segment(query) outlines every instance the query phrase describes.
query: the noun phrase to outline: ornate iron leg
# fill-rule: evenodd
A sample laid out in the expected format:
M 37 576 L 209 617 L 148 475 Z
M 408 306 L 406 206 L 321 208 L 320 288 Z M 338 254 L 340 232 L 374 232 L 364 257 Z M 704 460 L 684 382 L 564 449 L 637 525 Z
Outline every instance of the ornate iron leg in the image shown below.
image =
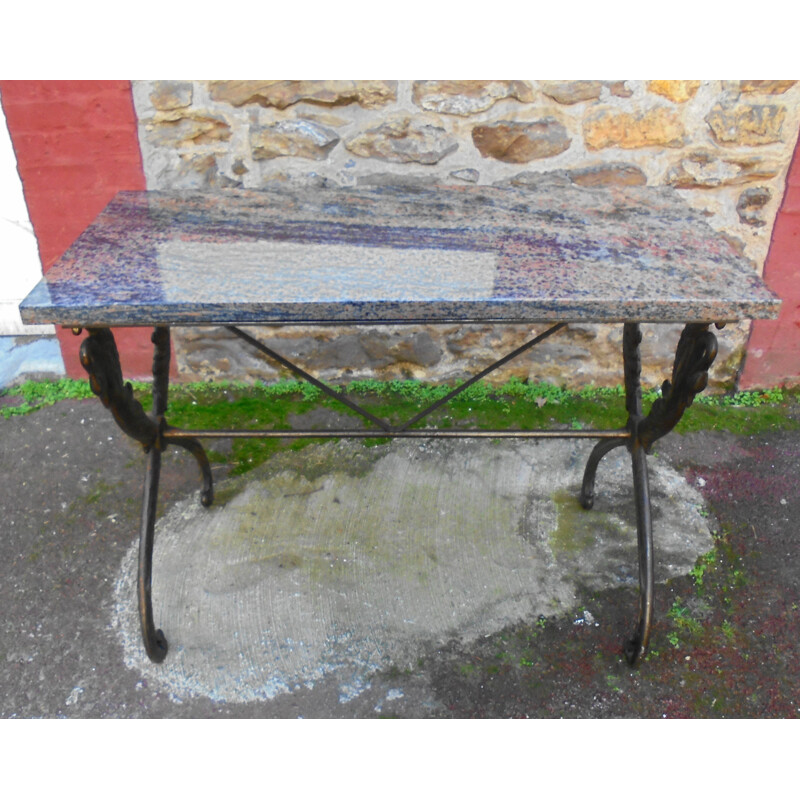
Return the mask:
M 149 452 L 144 484 L 138 567 L 137 587 L 140 622 L 143 640 L 148 657 L 156 663 L 163 661 L 167 654 L 168 644 L 162 630 L 156 629 L 153 616 L 151 589 L 153 545 L 162 451 L 164 447 L 161 435 L 164 424 L 164 414 L 167 407 L 170 353 L 169 344 L 169 330 L 165 327 L 156 327 L 151 338 L 154 345 L 153 372 L 153 414 L 157 422 L 158 434 Z
M 160 423 L 149 417 L 135 398 L 130 383 L 123 383 L 118 353 L 112 333 L 107 329 L 89 329 L 89 334 L 80 347 L 80 361 L 89 374 L 90 385 L 124 432 L 141 443 L 148 454 L 148 463 L 145 478 L 139 553 L 138 584 L 139 615 L 145 648 L 152 661 L 163 661 L 167 651 L 167 644 L 162 632 L 154 627 L 151 598 L 152 552 L 161 457 Z M 157 328 L 152 337 L 155 347 L 153 367 L 154 374 L 153 395 L 154 415 L 162 419 L 166 404 L 169 358 L 168 332 Z
M 144 411 L 141 405 L 134 397 L 130 383 L 123 383 L 118 353 L 112 333 L 106 328 L 91 328 L 80 348 L 80 360 L 89 375 L 90 388 L 99 398 L 105 407 L 109 409 L 118 425 L 127 435 L 141 443 L 147 452 L 155 442 L 158 435 L 158 426 Z
M 624 654 L 629 664 L 633 667 L 644 654 L 649 642 L 652 619 L 654 592 L 654 562 L 651 511 L 649 492 L 649 482 L 645 450 L 636 439 L 631 446 L 631 454 L 636 512 L 639 573 L 639 612 L 635 634 L 624 644 Z
M 627 417 L 627 426 L 633 436 L 627 443 L 631 457 L 635 505 L 636 509 L 639 591 L 639 613 L 635 632 L 632 638 L 625 642 L 624 651 L 626 659 L 631 666 L 635 665 L 645 652 L 649 641 L 652 618 L 654 590 L 654 568 L 652 526 L 646 453 L 639 438 L 639 427 L 642 417 L 641 382 L 641 359 L 639 347 L 642 339 L 641 327 L 636 323 L 626 323 L 623 332 L 623 354 Z
M 143 641 L 147 654 L 151 661 L 159 663 L 166 657 L 168 646 L 166 638 L 161 629 L 156 629 L 153 616 L 151 592 L 152 564 L 156 510 L 161 461 L 161 450 L 154 446 L 149 453 L 144 486 L 139 551 L 137 586 L 139 615 Z
M 123 383 L 118 353 L 112 333 L 106 328 L 91 328 L 80 349 L 81 362 L 88 373 L 92 390 L 110 410 L 121 430 L 141 443 L 148 457 L 143 494 L 137 587 L 139 614 L 143 640 L 148 657 L 155 662 L 163 661 L 167 653 L 168 645 L 163 632 L 155 627 L 152 608 L 151 587 L 154 534 L 162 451 L 171 443 L 178 444 L 191 452 L 197 461 L 203 477 L 202 504 L 208 507 L 213 499 L 213 487 L 209 462 L 201 445 L 196 439 L 167 442 L 168 427 L 164 419 L 167 403 L 170 351 L 168 327 L 156 327 L 151 339 L 154 345 L 153 372 L 153 417 L 148 416 L 134 396 L 130 383 Z
M 665 381 L 661 388 L 661 397 L 654 402 L 649 414 L 639 425 L 638 436 L 648 453 L 655 441 L 670 432 L 680 420 L 684 412 L 693 403 L 694 397 L 706 388 L 708 380 L 708 371 L 717 354 L 717 341 L 715 336 L 709 329 L 709 323 L 690 323 L 685 326 L 677 347 L 671 381 Z M 716 328 L 722 328 L 723 324 L 717 324 Z
M 622 443 L 628 446 L 631 456 L 636 509 L 640 596 L 638 620 L 634 636 L 624 644 L 625 657 L 633 667 L 644 654 L 649 641 L 653 609 L 654 587 L 654 561 L 651 512 L 646 456 L 655 441 L 673 429 L 699 392 L 707 386 L 707 372 L 716 355 L 717 349 L 716 337 L 708 329 L 709 323 L 690 323 L 685 326 L 678 344 L 671 380 L 662 384 L 662 397 L 655 401 L 648 415 L 642 415 L 640 378 L 641 362 L 639 347 L 642 337 L 639 323 L 625 323 L 623 335 L 623 352 L 625 379 L 627 427 L 631 434 L 630 439 L 602 441 L 595 446 L 586 465 L 580 497 L 583 508 L 591 508 L 594 500 L 594 486 L 597 467 L 604 455 Z

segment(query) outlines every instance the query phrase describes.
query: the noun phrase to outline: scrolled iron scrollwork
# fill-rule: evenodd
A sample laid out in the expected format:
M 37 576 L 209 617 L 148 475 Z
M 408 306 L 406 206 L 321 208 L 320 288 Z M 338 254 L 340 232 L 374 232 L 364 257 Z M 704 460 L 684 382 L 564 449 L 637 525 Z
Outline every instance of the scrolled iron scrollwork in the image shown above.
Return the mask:
M 625 323 L 623 330 L 623 349 L 624 379 L 626 402 L 626 408 L 629 418 L 629 428 L 631 419 L 641 416 L 641 356 L 639 348 L 643 337 L 639 323 Z
M 154 329 L 152 340 L 155 346 L 153 364 L 153 417 L 149 416 L 134 396 L 131 384 L 123 381 L 118 352 L 112 332 L 105 328 L 91 328 L 87 330 L 89 335 L 82 343 L 80 349 L 80 360 L 89 375 L 90 387 L 108 409 L 121 429 L 133 439 L 141 443 L 146 453 L 153 448 L 164 450 L 171 444 L 183 448 L 193 455 L 201 472 L 203 487 L 200 498 L 203 506 L 210 506 L 213 501 L 213 483 L 209 461 L 201 444 L 194 439 L 169 440 L 169 427 L 163 416 L 166 410 L 169 369 L 169 330 L 165 326 Z
M 648 415 L 640 421 L 637 427 L 637 438 L 648 453 L 654 442 L 672 430 L 680 420 L 688 407 L 693 403 L 695 396 L 706 388 L 708 381 L 708 371 L 717 354 L 717 338 L 710 330 L 708 323 L 690 323 L 685 326 L 677 347 L 671 380 L 664 381 L 661 388 L 662 396 L 654 402 Z
M 129 436 L 142 444 L 146 452 L 153 447 L 159 439 L 159 424 L 147 415 L 142 406 L 134 396 L 131 384 L 123 381 L 118 352 L 112 332 L 105 328 L 90 328 L 86 339 L 82 342 L 79 355 L 81 363 L 88 373 L 91 390 L 111 412 L 119 427 Z

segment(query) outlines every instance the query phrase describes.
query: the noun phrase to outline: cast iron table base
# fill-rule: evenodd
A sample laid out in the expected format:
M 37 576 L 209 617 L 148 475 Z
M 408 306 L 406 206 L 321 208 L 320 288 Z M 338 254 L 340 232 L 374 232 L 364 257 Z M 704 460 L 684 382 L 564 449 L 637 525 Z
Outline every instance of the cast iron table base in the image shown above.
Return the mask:
M 652 624 L 654 589 L 654 558 L 650 498 L 646 456 L 655 441 L 673 429 L 695 397 L 707 384 L 709 368 L 717 353 L 716 338 L 706 323 L 686 324 L 679 340 L 671 379 L 662 385 L 662 397 L 655 401 L 647 417 L 642 414 L 641 386 L 640 329 L 639 323 L 624 323 L 623 356 L 627 421 L 625 428 L 617 430 L 490 430 L 477 431 L 410 427 L 470 385 L 564 327 L 560 322 L 493 364 L 400 426 L 388 424 L 321 382 L 238 327 L 227 326 L 229 330 L 288 369 L 361 414 L 379 428 L 381 437 L 404 438 L 599 438 L 588 459 L 580 493 L 580 502 L 586 510 L 593 508 L 596 472 L 603 457 L 616 447 L 626 446 L 631 458 L 637 529 L 639 588 L 639 612 L 633 636 L 625 641 L 623 650 L 628 663 L 636 666 L 647 649 Z M 209 462 L 199 440 L 205 438 L 250 437 L 344 438 L 375 437 L 376 429 L 296 430 L 182 430 L 169 425 L 165 418 L 169 377 L 170 339 L 168 326 L 154 328 L 153 391 L 153 414 L 148 416 L 134 396 L 130 384 L 124 384 L 117 349 L 110 328 L 90 328 L 79 353 L 90 380 L 91 389 L 111 411 L 121 430 L 142 444 L 148 456 L 144 483 L 137 584 L 139 614 L 144 645 L 149 658 L 156 663 L 165 660 L 168 648 L 166 637 L 154 624 L 151 590 L 153 542 L 162 452 L 171 444 L 191 451 L 200 468 L 203 484 L 199 499 L 206 508 L 213 503 L 213 484 Z

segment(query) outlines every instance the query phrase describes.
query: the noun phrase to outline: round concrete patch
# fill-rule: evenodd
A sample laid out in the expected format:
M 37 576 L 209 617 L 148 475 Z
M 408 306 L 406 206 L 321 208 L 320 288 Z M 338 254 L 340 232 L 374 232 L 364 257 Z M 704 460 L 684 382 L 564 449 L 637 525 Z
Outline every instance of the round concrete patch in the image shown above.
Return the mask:
M 578 590 L 637 584 L 636 530 L 629 458 L 623 447 L 609 454 L 599 466 L 595 509 L 584 512 L 577 499 L 583 468 L 592 444 L 586 441 L 397 441 L 371 448 L 352 441 L 329 442 L 282 454 L 220 492 L 220 501 L 210 510 L 188 501 L 173 506 L 157 524 L 153 572 L 154 615 L 169 640 L 170 651 L 163 665 L 150 664 L 141 647 L 136 603 L 136 545 L 125 556 L 117 582 L 114 624 L 123 639 L 126 663 L 178 700 L 198 695 L 229 702 L 264 700 L 330 679 L 336 680 L 342 703 L 360 694 L 376 670 L 413 664 L 426 647 L 457 637 L 468 641 L 523 620 L 566 611 L 576 604 Z M 685 573 L 713 546 L 699 494 L 665 463 L 649 459 L 658 580 Z

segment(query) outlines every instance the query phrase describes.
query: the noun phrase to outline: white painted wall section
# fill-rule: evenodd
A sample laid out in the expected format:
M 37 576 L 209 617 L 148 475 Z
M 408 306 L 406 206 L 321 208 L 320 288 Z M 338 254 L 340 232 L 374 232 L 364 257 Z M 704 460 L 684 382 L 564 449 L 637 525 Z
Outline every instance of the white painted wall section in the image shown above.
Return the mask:
M 6 120 L 0 102 L 0 335 L 31 335 L 54 332 L 54 327 L 49 325 L 35 326 L 23 326 L 17 306 L 42 277 L 42 270 L 36 238 L 30 221 Z

